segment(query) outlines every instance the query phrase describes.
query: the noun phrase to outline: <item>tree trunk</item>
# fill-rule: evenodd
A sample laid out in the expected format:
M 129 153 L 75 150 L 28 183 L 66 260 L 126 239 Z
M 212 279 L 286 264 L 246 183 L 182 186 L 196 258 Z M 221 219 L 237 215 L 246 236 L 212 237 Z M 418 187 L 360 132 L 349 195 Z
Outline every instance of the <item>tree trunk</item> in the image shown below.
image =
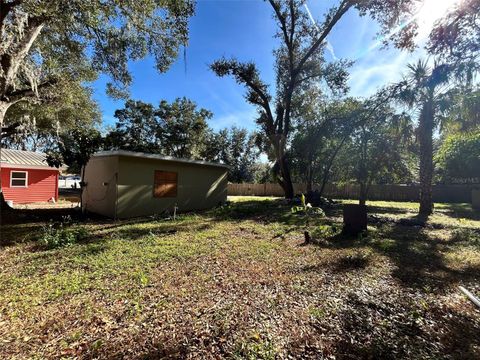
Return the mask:
M 325 169 L 322 179 L 321 188 L 320 186 L 319 195 L 321 198 L 323 195 L 324 190 L 328 180 L 329 175 L 328 177 L 329 170 L 331 168 Z
M 8 103 L 0 101 L 0 146 L 2 142 L 2 140 L 3 128 L 5 115 L 9 105 Z M 12 210 L 8 204 L 7 204 L 3 193 L 1 181 L 1 175 L 0 178 L 0 216 L 5 213 L 8 212 L 12 211 Z M 0 156 L 1 154 L 1 147 L 0 149 Z
M 284 155 L 280 161 L 280 171 L 281 177 L 280 184 L 283 190 L 284 190 L 285 198 L 288 199 L 292 199 L 294 196 L 294 191 L 288 164 L 288 162 L 285 156 Z
M 3 133 L 4 119 L 7 111 L 10 106 L 10 105 L 8 102 L 0 101 L 0 125 L 2 129 L 2 133 Z M 1 137 L 0 139 L 1 141 Z
M 320 189 L 319 195 L 322 196 L 326 185 L 327 183 L 329 178 L 329 174 L 330 170 L 339 151 L 345 142 L 348 136 L 344 136 L 342 140 L 335 150 L 330 158 L 324 171 L 321 188 Z
M 85 214 L 86 210 L 85 212 L 83 201 L 83 196 L 85 185 L 84 179 L 85 175 L 85 168 L 86 164 L 84 165 L 82 165 L 80 170 L 81 172 L 80 191 L 80 207 L 82 214 Z
M 360 183 L 360 188 L 359 201 L 359 205 L 364 205 L 366 204 L 367 194 L 367 187 L 365 183 L 361 182 Z
M 271 143 L 274 149 L 276 159 L 276 163 L 278 164 L 277 180 L 279 184 L 282 188 L 284 192 L 286 199 L 292 199 L 294 196 L 294 191 L 290 173 L 289 166 L 287 158 L 285 154 L 285 143 L 282 139 L 282 136 L 273 135 L 271 138 Z
M 423 216 L 427 216 L 433 213 L 432 188 L 432 183 L 434 167 L 433 166 L 433 139 L 434 117 L 433 101 L 429 100 L 424 105 L 420 116 L 419 123 L 420 160 L 420 206 L 419 215 Z
M 306 189 L 307 194 L 312 192 L 313 174 L 313 167 L 311 162 L 309 162 L 307 169 Z

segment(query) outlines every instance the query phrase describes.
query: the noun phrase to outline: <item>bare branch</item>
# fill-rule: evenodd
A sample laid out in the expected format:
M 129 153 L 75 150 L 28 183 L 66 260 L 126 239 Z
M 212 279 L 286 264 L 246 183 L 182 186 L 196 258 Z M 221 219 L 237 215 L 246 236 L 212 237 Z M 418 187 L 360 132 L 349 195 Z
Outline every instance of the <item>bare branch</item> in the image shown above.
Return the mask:
M 293 73 L 293 79 L 299 74 L 303 67 L 306 62 L 310 57 L 323 43 L 333 28 L 336 24 L 343 16 L 353 5 L 349 0 L 343 0 L 341 4 L 338 9 L 330 20 L 326 25 L 322 33 L 318 39 L 310 48 L 300 61 L 296 67 Z

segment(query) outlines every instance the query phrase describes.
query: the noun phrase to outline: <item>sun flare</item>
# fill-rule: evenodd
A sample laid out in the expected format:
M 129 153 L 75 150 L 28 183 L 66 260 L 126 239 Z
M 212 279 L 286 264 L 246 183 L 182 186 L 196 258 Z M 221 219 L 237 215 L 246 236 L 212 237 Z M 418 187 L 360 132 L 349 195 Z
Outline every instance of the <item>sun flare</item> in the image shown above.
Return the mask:
M 425 0 L 421 3 L 420 3 L 416 17 L 419 28 L 419 36 L 422 37 L 427 36 L 431 30 L 435 22 L 444 16 L 450 11 L 454 9 L 456 5 L 460 3 L 463 0 Z

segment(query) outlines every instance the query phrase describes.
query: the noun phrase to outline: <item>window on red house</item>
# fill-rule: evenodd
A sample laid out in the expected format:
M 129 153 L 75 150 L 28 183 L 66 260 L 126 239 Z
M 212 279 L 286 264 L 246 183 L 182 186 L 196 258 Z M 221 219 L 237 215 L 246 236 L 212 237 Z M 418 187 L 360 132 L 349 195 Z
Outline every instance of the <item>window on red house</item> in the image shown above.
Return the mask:
M 28 173 L 25 171 L 13 171 L 11 172 L 10 185 L 12 187 L 27 187 L 28 182 L 27 181 L 28 177 Z

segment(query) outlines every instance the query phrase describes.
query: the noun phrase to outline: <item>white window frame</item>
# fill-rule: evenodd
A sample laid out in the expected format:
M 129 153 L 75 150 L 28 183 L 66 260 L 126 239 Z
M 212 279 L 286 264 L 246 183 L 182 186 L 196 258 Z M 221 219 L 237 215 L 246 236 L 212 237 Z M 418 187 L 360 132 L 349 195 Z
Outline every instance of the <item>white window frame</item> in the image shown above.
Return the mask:
M 10 175 L 10 187 L 13 188 L 28 188 L 28 171 L 25 171 L 11 170 Z M 12 184 L 14 179 L 13 178 L 13 173 L 24 173 L 25 175 L 25 184 L 24 186 L 14 185 Z M 18 177 L 17 180 L 19 180 Z

